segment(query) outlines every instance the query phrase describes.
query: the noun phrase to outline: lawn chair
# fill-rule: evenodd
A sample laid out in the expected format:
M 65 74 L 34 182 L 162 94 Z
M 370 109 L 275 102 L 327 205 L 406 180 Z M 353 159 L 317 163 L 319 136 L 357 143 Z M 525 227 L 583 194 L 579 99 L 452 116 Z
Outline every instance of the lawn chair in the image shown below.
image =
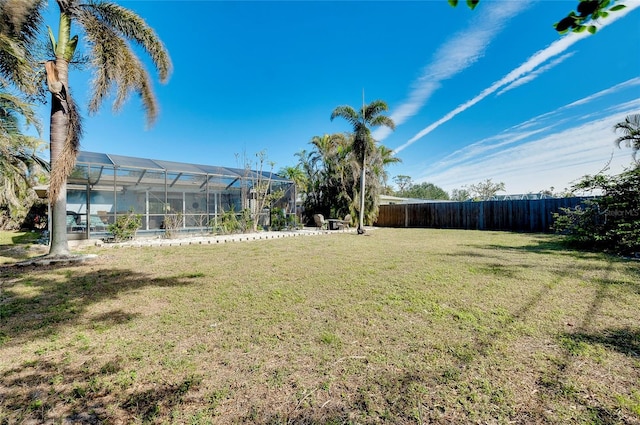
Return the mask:
M 352 221 L 352 218 L 350 214 L 347 214 L 344 218 L 339 224 L 339 228 L 342 229 L 349 229 Z
M 327 227 L 327 223 L 324 218 L 322 214 L 314 214 L 313 217 L 315 224 L 318 229 L 326 229 Z

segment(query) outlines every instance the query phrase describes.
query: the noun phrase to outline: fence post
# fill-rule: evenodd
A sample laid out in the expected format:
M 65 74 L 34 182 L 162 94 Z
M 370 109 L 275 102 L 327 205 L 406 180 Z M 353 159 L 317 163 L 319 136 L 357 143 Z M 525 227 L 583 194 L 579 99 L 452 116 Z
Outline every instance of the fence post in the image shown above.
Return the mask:
M 410 227 L 408 225 L 408 204 L 404 204 L 404 210 L 405 220 L 404 227 L 406 228 Z

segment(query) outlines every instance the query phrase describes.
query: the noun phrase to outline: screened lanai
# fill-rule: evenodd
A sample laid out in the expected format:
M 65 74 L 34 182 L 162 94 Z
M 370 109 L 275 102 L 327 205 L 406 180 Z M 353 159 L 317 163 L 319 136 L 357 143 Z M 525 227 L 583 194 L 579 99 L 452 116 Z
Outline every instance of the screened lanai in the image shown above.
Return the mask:
M 186 231 L 206 229 L 225 212 L 233 210 L 239 212 L 246 208 L 256 210 L 255 187 L 259 184 L 270 183 L 269 193 L 273 193 L 282 190 L 283 196 L 276 204 L 287 212 L 292 210 L 295 200 L 293 182 L 269 172 L 258 172 L 254 170 L 184 163 L 81 151 L 78 156 L 76 166 L 68 180 L 67 191 L 67 233 L 90 237 L 98 237 L 107 232 L 107 226 L 119 217 L 132 211 L 142 216 L 142 225 L 139 232 L 151 234 L 163 232 L 167 217 L 171 214 L 173 222 L 178 218 L 180 228 Z M 268 224 L 269 214 L 268 209 L 263 215 L 262 224 Z

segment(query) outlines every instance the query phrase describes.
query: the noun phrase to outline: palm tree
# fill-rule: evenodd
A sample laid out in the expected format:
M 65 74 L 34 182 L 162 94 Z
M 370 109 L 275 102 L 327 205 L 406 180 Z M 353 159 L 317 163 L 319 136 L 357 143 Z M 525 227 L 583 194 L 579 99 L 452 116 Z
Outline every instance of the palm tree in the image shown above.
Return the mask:
M 393 150 L 383 145 L 379 145 L 374 159 L 375 169 L 375 174 L 380 177 L 383 188 L 388 188 L 388 180 L 389 176 L 386 170 L 386 166 L 390 164 L 399 163 L 403 161 L 400 158 L 395 156 Z
M 367 158 L 375 149 L 375 141 L 371 135 L 370 127 L 385 126 L 395 130 L 395 125 L 392 119 L 386 116 L 380 114 L 388 109 L 387 105 L 384 101 L 376 100 L 367 105 L 363 105 L 361 111 L 357 111 L 350 106 L 346 105 L 335 108 L 331 116 L 331 121 L 337 117 L 341 117 L 348 121 L 352 126 L 354 135 L 353 140 L 353 151 L 360 166 L 360 198 L 359 217 L 358 234 L 364 233 L 365 191 L 365 184 L 366 164 Z
M 304 188 L 306 184 L 307 177 L 299 163 L 295 166 L 286 166 L 280 169 L 278 173 L 279 175 L 292 181 L 293 181 L 295 186 L 297 190 Z
M 171 62 L 166 49 L 156 34 L 143 19 L 128 9 L 107 1 L 97 0 L 84 3 L 80 0 L 56 0 L 59 11 L 59 25 L 57 38 L 49 28 L 49 36 L 54 57 L 45 63 L 47 87 L 51 95 L 50 142 L 51 174 L 49 196 L 52 208 L 52 220 L 50 256 L 65 256 L 69 254 L 66 231 L 66 181 L 75 164 L 81 136 L 81 122 L 69 86 L 69 66 L 74 58 L 79 38 L 70 34 L 72 22 L 82 29 L 87 45 L 89 63 L 94 71 L 92 94 L 88 108 L 90 113 L 97 112 L 103 100 L 115 88 L 114 110 L 118 110 L 133 91 L 139 94 L 144 106 L 148 124 L 152 124 L 157 116 L 157 103 L 152 88 L 152 81 L 144 66 L 128 43 L 132 41 L 146 51 L 153 62 L 162 83 L 167 82 L 171 69 Z M 19 1 L 31 5 L 32 9 L 27 13 L 14 9 L 0 10 L 5 16 L 0 21 L 31 22 L 29 28 L 33 28 L 36 22 L 32 22 L 47 4 L 46 0 Z
M 310 142 L 314 147 L 313 151 L 309 154 L 311 163 L 313 164 L 314 178 L 306 199 L 305 206 L 308 215 L 320 213 L 326 216 L 341 216 L 358 209 L 352 207 L 352 178 L 351 173 L 352 169 L 350 161 L 352 154 L 352 135 L 339 133 L 337 134 L 326 134 L 322 136 L 314 136 Z
M 31 107 L 21 99 L 13 95 L 0 91 L 0 210 L 9 214 L 0 218 L 0 227 L 7 225 L 11 226 L 17 224 L 25 216 L 30 205 L 29 199 L 35 199 L 35 192 L 31 189 L 37 172 L 49 168 L 47 163 L 34 154 L 40 145 L 40 140 L 35 138 L 22 135 L 19 126 L 19 117 L 26 119 L 27 123 L 34 122 L 34 116 Z
M 632 147 L 632 157 L 637 163 L 636 155 L 640 148 L 640 114 L 633 114 L 626 117 L 624 122 L 617 123 L 614 127 L 614 132 L 619 130 L 624 134 L 614 141 L 619 148 L 623 141 L 627 147 Z

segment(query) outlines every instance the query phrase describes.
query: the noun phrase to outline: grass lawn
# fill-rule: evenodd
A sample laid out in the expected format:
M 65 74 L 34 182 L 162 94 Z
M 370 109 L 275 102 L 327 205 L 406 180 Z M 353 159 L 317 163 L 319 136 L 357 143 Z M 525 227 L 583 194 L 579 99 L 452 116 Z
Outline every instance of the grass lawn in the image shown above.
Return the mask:
M 47 248 L 40 245 L 31 245 L 38 240 L 41 234 L 36 232 L 0 231 L 0 265 L 7 264 L 26 259 L 33 256 L 41 255 L 47 252 Z
M 250 242 L 176 247 L 93 249 L 99 258 L 86 263 L 63 267 L 0 267 L 0 423 L 141 423 L 374 424 L 435 423 L 640 424 L 640 263 L 563 249 L 551 235 L 421 229 L 376 229 L 364 236 L 346 233 Z

